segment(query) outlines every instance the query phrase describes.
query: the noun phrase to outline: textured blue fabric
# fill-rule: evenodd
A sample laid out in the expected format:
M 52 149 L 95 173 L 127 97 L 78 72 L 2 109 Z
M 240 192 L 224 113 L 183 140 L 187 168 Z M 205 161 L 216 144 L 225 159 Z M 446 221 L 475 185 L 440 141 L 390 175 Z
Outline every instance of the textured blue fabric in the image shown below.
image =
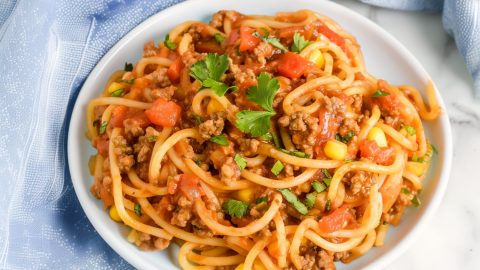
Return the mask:
M 151 15 L 181 0 L 150 1 L 104 0 L 0 0 L 0 93 L 0 269 L 131 269 L 130 265 L 120 258 L 96 233 L 84 214 L 74 193 L 66 162 L 66 129 L 74 101 L 83 82 L 94 66 L 109 48 L 132 28 Z M 442 6 L 442 1 L 424 0 L 363 0 L 368 3 L 412 10 L 444 10 L 444 26 L 455 38 L 458 46 L 476 82 L 476 89 L 480 90 L 479 58 L 480 53 L 479 0 L 447 0 Z

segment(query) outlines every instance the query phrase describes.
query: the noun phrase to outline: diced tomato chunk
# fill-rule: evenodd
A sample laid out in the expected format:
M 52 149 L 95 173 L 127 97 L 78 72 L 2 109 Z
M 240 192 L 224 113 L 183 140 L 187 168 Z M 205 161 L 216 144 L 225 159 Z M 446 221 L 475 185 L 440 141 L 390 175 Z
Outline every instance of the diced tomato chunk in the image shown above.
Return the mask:
M 108 136 L 105 134 L 100 137 L 96 138 L 94 142 L 94 145 L 100 155 L 104 157 L 108 157 L 109 153 L 109 145 Z
M 320 108 L 318 115 L 319 119 L 319 132 L 317 137 L 320 143 L 322 143 L 334 138 L 340 125 L 339 121 L 334 115 L 334 114 L 328 111 L 324 108 Z
M 234 29 L 236 30 L 232 30 L 229 35 L 227 41 L 227 45 L 231 45 L 235 44 L 235 43 L 240 37 L 240 33 L 238 29 Z
M 260 39 L 256 37 L 253 35 L 254 31 L 255 30 L 247 26 L 241 26 L 240 31 L 240 43 L 239 50 L 242 52 L 254 49 L 260 42 Z
M 125 119 L 127 115 L 128 109 L 128 107 L 122 105 L 118 105 L 117 107 L 116 105 L 112 111 L 112 113 L 110 121 L 110 125 L 115 128 L 122 128 L 123 126 L 123 122 Z
M 151 122 L 147 117 L 143 110 L 135 109 L 130 108 L 125 119 L 131 122 L 135 122 L 134 124 L 144 129 L 150 125 L 152 123 Z
M 399 100 L 393 92 L 390 86 L 387 82 L 383 80 L 379 80 L 377 84 L 378 89 L 389 94 L 389 95 L 385 96 L 375 97 L 373 98 L 374 102 L 378 104 L 382 110 L 386 111 L 387 112 L 399 112 L 401 109 L 402 105 Z
M 344 228 L 350 221 L 354 220 L 354 217 L 348 207 L 343 206 L 343 207 L 338 208 L 331 213 L 327 215 L 322 217 L 318 222 L 319 228 L 322 232 L 327 233 L 333 232 Z
M 307 69 L 309 62 L 299 55 L 291 52 L 287 52 L 280 57 L 278 65 L 278 72 L 282 75 L 288 77 L 292 79 L 296 79 L 300 77 L 304 74 Z
M 345 48 L 345 42 L 344 38 L 335 32 L 333 31 L 327 26 L 323 24 L 319 26 L 317 30 L 331 41 L 343 49 Z
M 157 98 L 150 109 L 145 110 L 145 114 L 150 121 L 155 124 L 164 127 L 174 127 L 180 118 L 181 114 L 181 107 L 173 101 L 168 101 L 162 98 Z
M 376 142 L 368 140 L 364 140 L 359 144 L 359 148 L 361 157 L 367 158 L 372 160 L 377 163 L 383 165 L 388 165 L 393 163 L 394 157 L 394 149 L 390 147 L 388 148 L 380 148 Z
M 180 78 L 181 71 L 183 67 L 183 63 L 180 57 L 178 57 L 170 66 L 167 71 L 167 75 L 169 79 L 172 83 L 178 83 L 178 82 Z
M 204 192 L 200 185 L 200 180 L 196 175 L 190 174 L 183 174 L 178 176 L 179 178 L 178 187 L 177 191 L 179 190 L 182 194 L 191 200 L 194 200 L 204 195 Z

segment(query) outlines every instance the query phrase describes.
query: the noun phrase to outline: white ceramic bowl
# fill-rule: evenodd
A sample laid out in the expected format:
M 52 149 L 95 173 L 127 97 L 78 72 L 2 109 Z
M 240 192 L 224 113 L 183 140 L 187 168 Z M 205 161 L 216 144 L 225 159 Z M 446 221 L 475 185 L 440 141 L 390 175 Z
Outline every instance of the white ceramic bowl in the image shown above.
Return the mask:
M 112 221 L 100 202 L 91 195 L 90 188 L 93 180 L 88 171 L 88 158 L 95 152 L 84 136 L 86 129 L 86 107 L 89 101 L 99 95 L 111 73 L 122 68 L 125 62 L 136 62 L 141 56 L 144 44 L 151 39 L 157 41 L 162 40 L 172 27 L 186 20 L 208 20 L 214 12 L 223 9 L 233 9 L 248 14 L 273 14 L 279 11 L 292 11 L 300 9 L 309 9 L 331 17 L 357 38 L 362 48 L 367 68 L 369 72 L 394 84 L 410 84 L 423 90 L 430 77 L 415 58 L 397 41 L 392 36 L 372 22 L 358 14 L 333 2 L 304 0 L 225 0 L 219 1 L 196 0 L 185 2 L 158 13 L 140 24 L 116 44 L 99 62 L 86 81 L 77 99 L 70 123 L 68 141 L 68 161 L 74 187 L 80 202 L 87 216 L 100 235 L 116 252 L 135 267 L 141 269 L 177 269 L 175 252 L 172 248 L 163 252 L 143 252 L 126 240 L 126 227 Z M 440 118 L 432 122 L 425 123 L 428 136 L 439 151 L 439 155 L 435 156 L 431 170 L 420 196 L 423 205 L 417 209 L 409 209 L 398 227 L 390 231 L 385 245 L 380 248 L 374 248 L 364 256 L 347 265 L 337 263 L 338 269 L 376 269 L 384 267 L 403 252 L 427 224 L 437 208 L 445 191 L 449 175 L 452 153 L 451 129 L 445 109 Z M 444 102 L 440 98 L 440 105 L 445 108 Z

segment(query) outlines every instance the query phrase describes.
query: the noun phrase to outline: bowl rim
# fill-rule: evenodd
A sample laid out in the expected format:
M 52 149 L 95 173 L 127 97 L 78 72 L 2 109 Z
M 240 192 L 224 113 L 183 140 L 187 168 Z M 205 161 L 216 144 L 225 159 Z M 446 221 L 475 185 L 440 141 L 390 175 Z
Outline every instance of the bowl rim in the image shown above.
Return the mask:
M 92 199 L 88 191 L 83 190 L 80 184 L 81 179 L 79 172 L 78 159 L 75 155 L 74 133 L 80 131 L 84 113 L 78 101 L 82 98 L 82 92 L 86 92 L 97 79 L 100 72 L 110 59 L 115 57 L 121 47 L 128 44 L 134 36 L 148 28 L 157 21 L 161 21 L 171 13 L 178 13 L 185 9 L 194 8 L 202 2 L 212 4 L 206 0 L 191 0 L 176 4 L 151 16 L 132 29 L 109 49 L 89 74 L 77 96 L 68 127 L 67 150 L 68 167 L 76 195 L 85 214 L 96 230 L 113 250 L 133 266 L 140 269 L 147 269 L 152 268 L 151 264 L 145 261 L 138 260 L 135 256 L 126 249 L 122 248 L 122 244 L 114 233 L 109 230 L 101 220 L 96 217 L 91 208 L 87 205 L 87 201 Z M 403 253 L 426 226 L 436 212 L 446 191 L 451 168 L 453 145 L 451 128 L 445 104 L 436 86 L 434 85 L 437 98 L 442 110 L 439 122 L 443 135 L 443 142 L 442 161 L 437 166 L 441 166 L 439 179 L 436 186 L 433 190 L 433 194 L 430 203 L 421 207 L 426 207 L 413 227 L 398 243 L 375 260 L 367 265 L 367 269 L 379 269 L 386 266 Z M 314 5 L 337 9 L 349 16 L 355 17 L 364 24 L 367 28 L 386 41 L 395 50 L 404 57 L 421 72 L 420 76 L 432 79 L 417 59 L 397 40 L 388 32 L 367 18 L 342 5 L 333 2 L 321 0 L 316 3 L 306 0 L 296 0 L 300 7 L 304 5 Z

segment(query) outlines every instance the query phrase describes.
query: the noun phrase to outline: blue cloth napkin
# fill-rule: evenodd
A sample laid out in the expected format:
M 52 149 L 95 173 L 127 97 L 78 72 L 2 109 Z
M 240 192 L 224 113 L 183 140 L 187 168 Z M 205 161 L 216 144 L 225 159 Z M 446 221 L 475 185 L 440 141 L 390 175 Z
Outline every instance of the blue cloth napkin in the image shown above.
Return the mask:
M 147 1 L 68 0 L 0 0 L 0 220 L 0 269 L 131 269 L 130 265 L 122 259 L 101 239 L 87 219 L 73 191 L 66 159 L 66 135 L 70 114 L 79 90 L 86 77 L 105 52 L 132 28 L 151 15 L 182 0 Z M 479 65 L 480 61 L 479 0 L 447 0 L 443 5 L 441 1 L 415 0 L 410 1 L 390 0 L 363 0 L 368 3 L 404 9 L 429 10 L 440 11 L 443 6 L 445 28 L 455 37 L 457 44 L 475 80 L 475 87 L 480 97 L 480 82 Z

